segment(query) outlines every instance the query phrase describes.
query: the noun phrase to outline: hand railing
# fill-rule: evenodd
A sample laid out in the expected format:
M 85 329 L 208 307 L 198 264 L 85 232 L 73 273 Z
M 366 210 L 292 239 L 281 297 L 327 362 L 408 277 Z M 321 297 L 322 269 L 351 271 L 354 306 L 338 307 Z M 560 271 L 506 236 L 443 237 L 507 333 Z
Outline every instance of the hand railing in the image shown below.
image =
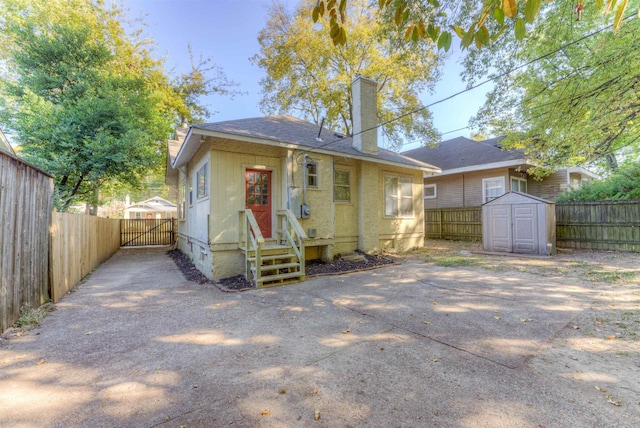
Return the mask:
M 278 220 L 278 242 L 286 242 L 294 251 L 300 263 L 300 272 L 303 277 L 305 273 L 305 254 L 304 241 L 308 237 L 297 220 L 291 210 L 286 209 L 277 211 L 276 213 Z
M 252 279 L 251 263 L 249 259 L 249 252 L 253 251 L 255 255 L 255 264 L 256 268 L 255 273 L 255 278 L 256 284 L 260 279 L 261 273 L 260 269 L 261 263 L 261 248 L 265 241 L 253 213 L 250 209 L 240 211 L 240 221 L 239 246 L 244 250 L 246 255 L 245 266 L 245 274 L 247 279 Z

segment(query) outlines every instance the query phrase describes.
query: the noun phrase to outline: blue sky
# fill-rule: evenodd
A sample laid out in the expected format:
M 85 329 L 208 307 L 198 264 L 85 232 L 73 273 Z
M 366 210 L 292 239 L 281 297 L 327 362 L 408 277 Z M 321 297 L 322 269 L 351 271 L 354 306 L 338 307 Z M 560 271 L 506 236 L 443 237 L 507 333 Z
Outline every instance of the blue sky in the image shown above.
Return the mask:
M 124 0 L 130 19 L 141 17 L 148 24 L 145 33 L 156 41 L 156 55 L 166 58 L 166 68 L 176 72 L 187 71 L 190 63 L 186 45 L 190 44 L 196 56 L 201 54 L 205 57 L 210 57 L 223 68 L 227 76 L 240 84 L 239 89 L 247 94 L 230 99 L 226 97 L 209 97 L 206 101 L 212 111 L 218 112 L 210 118 L 212 122 L 263 115 L 258 106 L 260 95 L 259 79 L 264 75 L 261 69 L 251 64 L 249 58 L 259 52 L 258 33 L 265 26 L 267 11 L 272 0 Z M 469 119 L 482 104 L 488 85 L 432 107 L 435 127 L 442 133 L 467 126 Z M 427 104 L 445 97 L 464 89 L 464 85 L 459 75 L 462 68 L 452 57 L 446 64 L 442 79 L 437 85 L 435 94 L 425 94 L 423 102 Z M 462 135 L 469 136 L 470 129 L 444 135 L 443 140 Z M 404 145 L 403 150 L 417 148 L 420 142 Z M 295 5 L 298 0 L 286 0 L 287 4 Z M 458 41 L 454 40 L 453 44 L 457 49 Z

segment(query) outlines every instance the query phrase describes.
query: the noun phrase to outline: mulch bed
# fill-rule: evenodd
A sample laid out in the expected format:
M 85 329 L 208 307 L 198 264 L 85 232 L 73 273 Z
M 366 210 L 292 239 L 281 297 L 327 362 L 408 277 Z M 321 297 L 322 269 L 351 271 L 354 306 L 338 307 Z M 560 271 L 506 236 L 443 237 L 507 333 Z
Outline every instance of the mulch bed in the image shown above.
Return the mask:
M 366 258 L 361 261 L 352 261 L 337 257 L 333 260 L 329 262 L 324 262 L 320 260 L 313 260 L 306 263 L 305 270 L 307 276 L 344 273 L 369 269 L 390 264 L 396 263 L 395 259 L 389 256 L 375 255 L 360 253 Z M 203 284 L 207 283 L 216 285 L 224 291 L 238 291 L 256 288 L 253 283 L 245 279 L 244 275 L 238 275 L 233 277 L 220 279 L 215 281 L 210 280 L 196 268 L 186 255 L 178 249 L 173 249 L 168 251 L 168 255 L 172 258 L 187 280 Z
M 324 262 L 320 260 L 312 260 L 307 262 L 305 268 L 306 275 L 309 276 L 324 274 L 333 274 L 344 273 L 377 267 L 395 263 L 398 261 L 388 256 L 361 253 L 366 259 L 362 261 L 350 261 L 339 257 L 329 262 Z

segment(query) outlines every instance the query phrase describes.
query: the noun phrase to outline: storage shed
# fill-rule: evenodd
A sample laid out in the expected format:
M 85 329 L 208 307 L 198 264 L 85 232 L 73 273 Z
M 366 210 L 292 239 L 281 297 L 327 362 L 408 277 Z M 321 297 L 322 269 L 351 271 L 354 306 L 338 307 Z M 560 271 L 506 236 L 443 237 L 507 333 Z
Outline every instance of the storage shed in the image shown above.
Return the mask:
M 548 255 L 556 253 L 555 220 L 555 203 L 530 195 L 518 192 L 508 192 L 482 205 L 483 250 L 490 251 Z

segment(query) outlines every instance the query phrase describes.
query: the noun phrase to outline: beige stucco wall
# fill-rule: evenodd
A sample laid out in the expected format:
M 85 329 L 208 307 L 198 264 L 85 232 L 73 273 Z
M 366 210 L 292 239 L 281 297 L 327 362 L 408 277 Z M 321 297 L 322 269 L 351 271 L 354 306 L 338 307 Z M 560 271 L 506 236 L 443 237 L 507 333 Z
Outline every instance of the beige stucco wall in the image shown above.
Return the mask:
M 423 172 L 402 168 L 383 165 L 378 166 L 379 183 L 377 197 L 379 202 L 378 211 L 378 249 L 385 250 L 406 251 L 413 248 L 423 246 L 424 238 L 423 181 Z M 413 190 L 413 217 L 407 218 L 390 218 L 384 216 L 384 175 L 390 175 L 411 178 Z

